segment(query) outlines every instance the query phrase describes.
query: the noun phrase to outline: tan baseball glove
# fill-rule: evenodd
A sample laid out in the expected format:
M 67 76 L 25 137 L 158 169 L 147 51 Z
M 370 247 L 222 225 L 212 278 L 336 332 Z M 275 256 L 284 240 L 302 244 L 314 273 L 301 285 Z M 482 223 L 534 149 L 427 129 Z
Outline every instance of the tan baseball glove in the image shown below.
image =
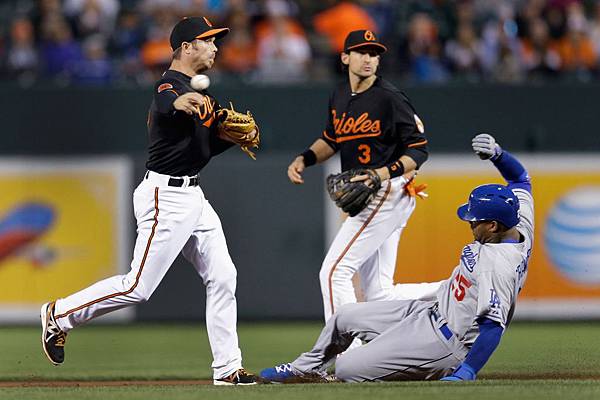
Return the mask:
M 249 155 L 252 159 L 256 160 L 255 153 L 250 150 L 250 148 L 258 148 L 260 141 L 259 127 L 256 123 L 252 114 L 248 111 L 244 114 L 234 110 L 233 106 L 230 102 L 230 109 L 224 108 L 219 110 L 218 114 L 220 121 L 218 125 L 219 134 L 227 137 L 233 142 L 239 145 L 243 151 Z

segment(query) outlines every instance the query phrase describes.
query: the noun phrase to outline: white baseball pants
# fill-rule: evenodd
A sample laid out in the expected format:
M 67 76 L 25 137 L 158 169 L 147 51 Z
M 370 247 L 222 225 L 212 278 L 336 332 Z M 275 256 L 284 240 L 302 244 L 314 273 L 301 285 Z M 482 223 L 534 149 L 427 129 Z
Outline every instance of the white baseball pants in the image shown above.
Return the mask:
M 395 270 L 398 244 L 403 230 L 415 207 L 415 199 L 407 194 L 404 189 L 407 180 L 402 176 L 383 182 L 382 187 L 367 207 L 357 215 L 346 219 L 337 234 L 322 264 L 319 277 L 323 299 L 325 322 L 341 305 L 357 302 L 352 280 L 353 275 L 358 271 L 365 301 L 381 301 L 385 300 L 429 298 L 439 288 L 439 283 L 411 284 L 409 292 L 403 290 L 403 285 L 394 285 L 393 278 Z
M 89 287 L 69 296 L 56 301 L 55 317 L 60 328 L 66 332 L 96 317 L 121 308 L 147 301 L 155 290 L 180 252 L 192 263 L 206 286 L 206 324 L 213 357 L 214 378 L 218 379 L 229 375 L 242 366 L 241 352 L 239 348 L 236 328 L 237 318 L 237 309 L 235 293 L 237 272 L 228 252 L 225 238 L 219 218 L 198 186 L 188 186 L 189 178 L 185 177 L 183 187 L 168 186 L 169 176 L 150 172 L 134 191 L 133 202 L 138 234 L 130 270 L 126 275 L 114 276 L 98 282 Z

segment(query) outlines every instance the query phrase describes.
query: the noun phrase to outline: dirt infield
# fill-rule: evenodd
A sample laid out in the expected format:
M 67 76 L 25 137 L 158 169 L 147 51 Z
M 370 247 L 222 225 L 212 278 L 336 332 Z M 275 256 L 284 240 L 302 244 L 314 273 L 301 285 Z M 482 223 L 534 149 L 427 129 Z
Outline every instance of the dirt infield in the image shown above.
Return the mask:
M 32 380 L 28 381 L 0 381 L 0 388 L 37 387 L 54 387 L 58 388 L 65 387 L 115 387 L 138 386 L 183 386 L 206 385 L 212 385 L 212 380 L 132 380 L 128 381 L 124 380 L 70 381 L 53 381 Z M 558 379 L 571 380 L 600 380 L 600 375 L 595 374 L 577 373 L 559 373 L 525 374 L 507 373 L 505 374 L 488 374 L 481 376 L 480 380 L 554 380 Z

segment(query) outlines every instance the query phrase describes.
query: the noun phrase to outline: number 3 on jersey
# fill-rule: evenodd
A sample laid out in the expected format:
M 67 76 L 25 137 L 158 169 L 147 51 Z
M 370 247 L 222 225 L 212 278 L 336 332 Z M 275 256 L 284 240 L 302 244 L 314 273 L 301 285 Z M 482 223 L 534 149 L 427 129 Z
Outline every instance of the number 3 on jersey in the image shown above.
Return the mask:
M 359 150 L 360 154 L 358 157 L 359 162 L 363 163 L 361 164 L 366 164 L 370 162 L 371 158 L 371 149 L 369 145 L 365 144 L 362 144 L 358 146 L 358 152 Z
M 459 301 L 463 300 L 466 294 L 466 290 L 472 286 L 472 283 L 466 278 L 462 274 L 458 273 L 455 278 L 455 282 L 452 283 L 452 290 L 453 288 L 455 298 Z

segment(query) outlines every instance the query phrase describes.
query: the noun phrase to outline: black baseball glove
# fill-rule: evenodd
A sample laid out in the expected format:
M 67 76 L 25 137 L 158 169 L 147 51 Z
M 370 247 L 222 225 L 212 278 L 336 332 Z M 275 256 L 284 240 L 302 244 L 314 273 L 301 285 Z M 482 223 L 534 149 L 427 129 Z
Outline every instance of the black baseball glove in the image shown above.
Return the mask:
M 327 177 L 327 188 L 331 198 L 341 209 L 352 217 L 361 212 L 368 204 L 381 187 L 381 180 L 378 174 L 372 169 L 359 169 L 350 170 L 337 174 L 332 174 Z M 355 177 L 366 174 L 370 179 L 354 182 L 350 181 Z

